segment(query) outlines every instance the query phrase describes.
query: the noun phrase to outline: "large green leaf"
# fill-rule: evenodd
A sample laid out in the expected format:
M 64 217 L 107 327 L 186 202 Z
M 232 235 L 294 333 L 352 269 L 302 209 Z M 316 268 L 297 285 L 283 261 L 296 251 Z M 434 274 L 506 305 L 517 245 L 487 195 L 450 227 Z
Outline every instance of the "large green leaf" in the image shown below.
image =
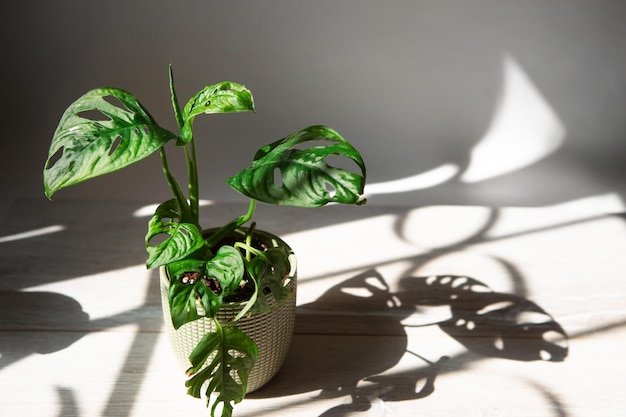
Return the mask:
M 94 177 L 115 171 L 134 163 L 148 156 L 157 150 L 176 135 L 158 126 L 150 115 L 134 96 L 122 90 L 111 88 L 99 88 L 88 92 L 73 103 L 64 113 L 53 137 L 44 170 L 44 179 L 45 193 L 49 198 L 58 190 Z
M 235 83 L 227 81 L 212 85 L 206 87 L 189 100 L 185 106 L 183 112 L 183 118 L 184 124 L 181 130 L 180 139 L 180 144 L 189 142 L 192 138 L 192 129 L 194 118 L 198 115 L 202 114 L 223 113 L 230 113 L 250 111 L 254 111 L 254 106 L 252 94 L 245 86 Z
M 172 199 L 165 202 L 160 205 L 155 212 L 148 225 L 148 232 L 145 238 L 146 248 L 148 252 L 148 259 L 146 263 L 148 268 L 155 268 L 183 258 L 189 255 L 200 248 L 205 244 L 200 227 L 190 219 L 186 219 L 182 213 L 176 200 Z M 164 238 L 161 242 L 157 244 L 152 243 L 155 239 Z
M 189 376 L 193 375 L 186 383 L 189 395 L 200 398 L 202 387 L 206 381 L 210 381 L 206 390 L 207 406 L 213 403 L 210 416 L 214 417 L 218 404 L 222 404 L 221 417 L 232 416 L 233 404 L 241 402 L 245 396 L 249 374 L 258 357 L 258 350 L 254 341 L 237 327 L 223 327 L 216 321 L 216 332 L 206 334 L 189 356 L 192 366 L 186 371 Z M 206 367 L 202 368 L 209 359 L 210 361 Z M 217 394 L 217 397 L 212 396 L 213 392 Z
M 312 126 L 296 132 L 283 139 L 261 148 L 255 156 L 252 165 L 227 180 L 230 186 L 245 196 L 270 204 L 309 207 L 317 207 L 332 202 L 348 204 L 362 204 L 366 201 L 362 197 L 365 180 L 365 165 L 359 152 L 338 133 L 328 126 Z M 339 167 L 334 167 L 327 163 L 326 158 L 331 156 L 353 161 L 361 172 L 355 173 Z M 315 141 L 315 146 L 298 150 L 299 145 L 304 145 Z

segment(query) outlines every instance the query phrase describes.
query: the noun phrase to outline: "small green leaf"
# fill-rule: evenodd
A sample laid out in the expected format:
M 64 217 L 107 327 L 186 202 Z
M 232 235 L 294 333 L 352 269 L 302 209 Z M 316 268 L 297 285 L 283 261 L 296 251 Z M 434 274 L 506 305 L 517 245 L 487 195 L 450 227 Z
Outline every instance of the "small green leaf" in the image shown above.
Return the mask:
M 176 330 L 185 324 L 204 317 L 204 315 L 198 312 L 197 305 L 198 294 L 196 289 L 204 285 L 200 280 L 193 284 L 185 284 L 178 279 L 171 282 L 168 293 L 168 298 L 170 306 L 170 313 L 173 326 Z
M 254 111 L 254 106 L 252 94 L 245 86 L 235 83 L 226 81 L 206 87 L 189 100 L 183 111 L 183 118 L 184 124 L 181 130 L 179 145 L 189 142 L 192 138 L 192 129 L 194 118 L 198 115 L 202 114 L 223 113 L 230 113 L 250 111 Z
M 258 348 L 252 339 L 239 329 L 235 327 L 223 327 L 215 320 L 216 332 L 206 334 L 189 356 L 192 366 L 186 371 L 189 376 L 193 375 L 186 383 L 189 395 L 200 398 L 201 389 L 205 382 L 209 381 L 206 391 L 207 407 L 212 401 L 211 416 L 215 416 L 215 412 L 219 404 L 223 404 L 221 417 L 232 416 L 233 404 L 241 402 L 245 396 L 249 374 L 258 357 Z M 204 369 L 205 362 L 210 361 Z M 217 398 L 211 395 L 217 393 Z
M 190 254 L 187 258 L 176 261 L 173 261 L 167 264 L 167 273 L 171 280 L 179 279 L 185 272 L 197 272 L 201 275 L 205 273 L 207 259 L 211 259 L 214 255 L 207 247 L 203 246 L 201 248 Z
M 203 317 L 213 318 L 223 305 L 223 296 L 221 292 L 213 292 L 211 288 L 206 283 L 204 278 L 200 275 L 196 281 L 192 283 L 184 283 L 179 279 L 170 283 L 170 287 L 168 295 L 170 306 L 172 324 L 176 330 L 185 324 Z
M 189 255 L 200 248 L 204 245 L 204 240 L 199 226 L 195 223 L 185 219 L 180 209 L 176 200 L 172 199 L 165 202 L 160 205 L 155 212 L 148 225 L 148 232 L 145 238 L 146 247 L 148 252 L 148 259 L 146 263 L 148 268 L 155 268 L 183 258 Z M 156 237 L 164 237 L 163 241 L 155 245 L 151 243 Z
M 289 272 L 290 264 L 287 253 L 283 247 L 275 247 L 263 252 L 266 258 L 257 257 L 252 260 L 264 265 L 254 265 L 254 277 L 258 291 L 255 303 L 250 310 L 254 314 L 269 311 L 268 297 L 272 295 L 277 305 L 279 305 L 286 301 L 291 295 L 291 290 L 284 285 L 284 281 Z
M 245 268 L 241 254 L 233 246 L 224 245 L 219 248 L 214 258 L 209 261 L 206 266 L 206 276 L 217 280 L 221 286 L 222 296 L 227 296 L 236 290 L 243 279 Z
M 356 149 L 334 130 L 326 126 L 311 126 L 262 148 L 255 155 L 252 166 L 240 172 L 226 181 L 230 186 L 247 197 L 270 204 L 309 207 L 317 207 L 332 202 L 348 204 L 362 204 L 366 201 L 362 197 L 365 181 L 365 166 L 361 156 Z M 324 160 L 331 156 L 339 156 L 355 162 L 361 173 L 354 173 L 345 169 L 331 166 Z M 323 141 L 322 145 L 301 149 L 295 147 L 313 141 Z M 275 180 L 276 175 L 280 175 L 280 181 Z
M 167 141 L 176 137 L 176 135 L 158 126 L 150 115 L 134 96 L 122 90 L 111 88 L 98 88 L 90 91 L 71 104 L 63 115 L 53 137 L 44 169 L 44 185 L 46 195 L 50 198 L 58 190 L 94 177 L 115 171 L 145 158 L 163 146 Z
M 244 274 L 244 265 L 243 260 L 239 252 L 231 246 L 222 246 L 208 262 L 201 259 L 185 259 L 168 264 L 168 273 L 171 278 L 168 296 L 170 305 L 171 317 L 173 325 L 176 329 L 185 324 L 203 317 L 214 317 L 222 306 L 224 297 L 233 292 L 239 286 Z M 193 279 L 189 278 L 191 274 L 195 274 Z M 212 284 L 217 281 L 217 286 Z

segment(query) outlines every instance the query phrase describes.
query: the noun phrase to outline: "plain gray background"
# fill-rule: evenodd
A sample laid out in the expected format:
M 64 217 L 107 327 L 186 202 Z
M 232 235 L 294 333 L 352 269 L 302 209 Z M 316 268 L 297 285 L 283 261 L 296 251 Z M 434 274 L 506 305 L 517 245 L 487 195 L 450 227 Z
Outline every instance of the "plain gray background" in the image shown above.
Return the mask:
M 368 166 L 368 183 L 378 183 L 412 176 L 452 163 L 459 173 L 438 186 L 416 191 L 371 196 L 370 204 L 464 204 L 537 206 L 555 204 L 613 192 L 625 199 L 624 170 L 626 155 L 626 3 L 622 1 L 557 0 L 517 1 L 478 0 L 386 1 L 162 1 L 36 1 L 2 2 L 2 127 L 0 181 L 3 203 L 13 198 L 43 198 L 42 170 L 51 137 L 62 113 L 71 102 L 93 87 L 114 86 L 133 92 L 164 128 L 176 129 L 169 101 L 167 66 L 173 63 L 179 97 L 183 103 L 203 86 L 227 79 L 245 84 L 254 92 L 257 113 L 198 117 L 195 125 L 202 168 L 202 198 L 233 201 L 241 198 L 224 184 L 224 179 L 247 165 L 258 147 L 307 125 L 322 123 L 334 127 L 361 149 Z M 560 148 L 525 167 L 474 184 L 460 180 L 472 150 L 488 130 L 503 98 L 506 62 L 514 62 L 566 131 Z M 160 201 L 169 197 L 156 154 L 133 167 L 59 192 L 54 199 L 90 199 Z M 524 121 L 523 107 L 517 116 Z M 180 159 L 173 163 L 180 170 Z

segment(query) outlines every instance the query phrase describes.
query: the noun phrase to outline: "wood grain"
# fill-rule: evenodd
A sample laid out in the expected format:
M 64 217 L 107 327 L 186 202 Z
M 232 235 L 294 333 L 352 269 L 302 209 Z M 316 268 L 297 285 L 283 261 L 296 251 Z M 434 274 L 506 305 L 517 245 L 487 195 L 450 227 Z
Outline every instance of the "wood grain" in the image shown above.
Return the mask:
M 298 307 L 295 334 L 288 358 L 276 378 L 235 407 L 235 416 L 287 415 L 292 416 L 611 416 L 626 415 L 625 383 L 626 317 L 626 221 L 624 215 L 583 203 L 539 208 L 434 207 L 328 207 L 316 210 L 260 207 L 257 220 L 261 228 L 281 234 L 297 251 L 299 272 Z M 144 270 L 143 236 L 147 218 L 133 216 L 140 203 L 15 200 L 7 212 L 0 233 L 0 415 L 27 417 L 208 415 L 203 402 L 186 396 L 183 377 L 163 334 L 156 272 Z M 246 207 L 235 203 L 207 205 L 201 214 L 207 225 L 220 223 L 244 211 Z M 23 237 L 25 233 L 54 225 L 62 226 L 53 233 Z

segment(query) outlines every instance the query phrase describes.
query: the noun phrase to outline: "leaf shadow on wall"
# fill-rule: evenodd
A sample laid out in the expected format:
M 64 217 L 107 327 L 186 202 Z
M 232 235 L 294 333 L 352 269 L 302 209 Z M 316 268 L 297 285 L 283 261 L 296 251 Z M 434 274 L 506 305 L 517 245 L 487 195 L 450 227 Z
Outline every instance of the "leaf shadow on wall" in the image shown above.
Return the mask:
M 487 285 L 473 278 L 458 276 L 405 277 L 400 282 L 400 291 L 392 292 L 384 277 L 374 268 L 330 288 L 317 301 L 299 307 L 296 325 L 296 336 L 285 363 L 275 378 L 259 391 L 249 394 L 247 398 L 267 398 L 319 391 L 318 398 L 325 399 L 349 396 L 352 403 L 336 405 L 320 416 L 341 416 L 369 410 L 377 401 L 403 401 L 424 398 L 434 392 L 436 378 L 440 373 L 457 371 L 467 366 L 467 361 L 490 357 L 522 361 L 544 360 L 557 362 L 565 359 L 568 353 L 567 336 L 561 326 L 539 306 L 524 297 L 491 291 Z M 407 322 L 411 315 L 429 306 L 449 306 L 450 314 L 446 319 L 419 326 L 437 326 L 475 355 L 460 354 L 455 358 L 442 354 L 438 360 L 431 361 L 408 349 Z M 419 361 L 419 366 L 397 372 L 392 369 L 406 354 Z M 328 337 L 329 329 L 335 333 Z

